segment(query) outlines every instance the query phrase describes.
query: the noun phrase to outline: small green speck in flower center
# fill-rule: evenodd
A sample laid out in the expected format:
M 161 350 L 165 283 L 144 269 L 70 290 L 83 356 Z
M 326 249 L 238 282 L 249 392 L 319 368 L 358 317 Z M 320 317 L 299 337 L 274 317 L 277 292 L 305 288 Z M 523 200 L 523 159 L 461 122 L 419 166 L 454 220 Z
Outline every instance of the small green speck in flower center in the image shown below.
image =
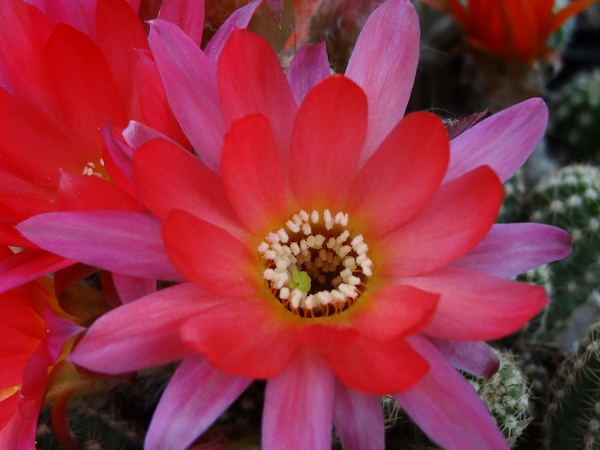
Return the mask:
M 298 289 L 304 293 L 309 293 L 311 286 L 311 279 L 306 272 L 297 270 L 292 272 L 292 280 L 290 283 L 290 288 L 294 289 Z
M 344 311 L 357 302 L 365 290 L 367 281 L 372 275 L 373 262 L 368 255 L 368 247 L 361 235 L 354 235 L 348 227 L 348 215 L 340 212 L 333 216 L 328 209 L 321 214 L 317 210 L 310 213 L 302 211 L 292 215 L 285 227 L 268 234 L 258 248 L 258 252 L 265 266 L 263 277 L 271 291 L 285 308 L 298 316 L 309 318 L 330 316 Z

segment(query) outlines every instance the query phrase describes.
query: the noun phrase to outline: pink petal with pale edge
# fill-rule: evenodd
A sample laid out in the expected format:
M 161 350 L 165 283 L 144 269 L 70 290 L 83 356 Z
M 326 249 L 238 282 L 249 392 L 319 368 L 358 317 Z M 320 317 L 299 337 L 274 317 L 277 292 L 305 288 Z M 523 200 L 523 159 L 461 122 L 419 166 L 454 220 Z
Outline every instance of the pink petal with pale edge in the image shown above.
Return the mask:
M 287 78 L 295 100 L 297 105 L 301 104 L 304 98 L 311 88 L 330 75 L 330 69 L 325 42 L 315 45 L 311 44 L 303 45 L 297 52 L 294 57 L 287 72 Z
M 264 299 L 246 298 L 229 303 L 225 308 L 218 307 L 201 315 L 193 316 L 181 329 L 181 335 L 186 344 L 196 352 L 204 354 L 212 366 L 227 373 L 255 378 L 267 379 L 275 376 L 283 370 L 299 348 L 299 344 L 291 325 L 276 315 L 273 310 L 273 306 L 268 304 Z
M 482 242 L 469 253 L 450 265 L 454 267 L 475 270 L 503 278 L 508 278 L 519 274 L 543 264 L 564 258 L 571 253 L 570 234 L 559 228 L 544 224 L 530 223 L 512 223 L 510 224 L 495 224 Z
M 163 236 L 170 260 L 185 277 L 203 288 L 220 296 L 232 298 L 249 296 L 256 292 L 263 281 L 261 270 L 255 270 L 260 263 L 256 254 L 252 253 L 248 247 L 226 231 L 222 229 L 181 210 L 175 210 L 169 216 L 163 228 Z
M 262 0 L 253 0 L 248 4 L 234 11 L 229 17 L 220 27 L 208 43 L 205 49 L 205 54 L 216 64 L 223 48 L 229 37 L 232 32 L 238 29 L 245 29 L 248 25 L 252 17 L 262 2 Z
M 131 120 L 122 133 L 123 138 L 128 145 L 134 149 L 136 149 L 147 142 L 153 139 L 161 139 L 169 141 L 173 140 L 154 129 L 149 127 L 146 124 Z
M 402 282 L 427 291 L 441 294 L 436 311 L 428 325 L 422 330 L 423 334 L 446 339 L 473 341 L 498 339 L 516 331 L 539 312 L 548 302 L 544 289 L 539 286 L 499 278 L 475 271 L 455 268 L 445 268 L 422 277 L 404 278 Z
M 367 124 L 367 100 L 363 92 L 355 83 L 340 75 L 325 78 L 308 93 L 300 107 L 294 123 L 290 156 L 290 169 L 292 186 L 296 199 L 306 208 L 333 208 L 332 213 L 337 213 L 336 208 L 341 208 L 346 200 L 350 187 L 355 176 L 358 160 L 364 142 Z
M 368 234 L 378 236 L 391 231 L 412 217 L 436 191 L 444 176 L 449 158 L 449 145 L 446 131 L 439 118 L 427 113 L 414 113 L 406 116 L 390 133 L 376 151 L 359 172 L 349 194 L 347 209 L 353 219 L 357 217 L 359 223 L 366 225 L 369 230 Z
M 419 55 L 419 33 L 418 19 L 413 5 L 407 0 L 389 0 L 379 7 L 368 19 L 358 39 L 345 74 L 357 83 L 366 93 L 369 103 L 369 127 L 365 145 L 360 162 L 364 163 L 403 117 L 413 84 Z
M 175 209 L 181 209 L 214 225 L 222 228 L 240 239 L 245 239 L 248 233 L 230 205 L 223 187 L 221 178 L 202 164 L 197 158 L 173 142 L 158 139 L 147 143 L 136 150 L 134 160 L 134 175 L 140 195 L 148 209 L 162 221 L 166 221 L 169 214 Z
M 152 216 L 138 213 L 98 210 L 62 212 L 38 215 L 19 224 L 16 228 L 30 240 L 41 247 L 58 255 L 111 271 L 140 277 L 176 281 L 181 281 L 182 277 L 171 264 L 167 258 L 160 231 L 161 223 Z
M 253 381 L 247 378 L 229 375 L 212 368 L 202 356 L 196 355 L 185 359 L 177 369 L 164 392 L 153 416 L 145 441 L 145 449 L 150 450 L 185 450 L 193 443 L 196 438 L 204 432 L 247 387 Z
M 385 450 L 385 435 L 382 409 L 380 397 L 350 389 L 337 380 L 335 388 L 335 397 L 333 423 L 339 435 L 344 450 Z
M 229 201 L 239 217 L 248 229 L 257 233 L 266 232 L 267 226 L 275 221 L 280 221 L 282 226 L 287 215 L 287 194 L 286 183 L 279 160 L 277 148 L 269 122 L 265 116 L 254 114 L 234 122 L 226 136 L 221 162 L 222 181 Z
M 200 47 L 204 26 L 204 22 L 205 8 L 204 1 L 192 0 L 163 0 L 159 13 L 158 18 L 172 23 L 176 25 L 189 36 L 196 46 Z
M 38 249 L 26 249 L 12 256 L 0 260 L 0 293 L 2 293 L 48 274 L 72 265 L 75 261 Z
M 428 339 L 444 357 L 445 359 L 457 369 L 468 372 L 476 376 L 489 378 L 500 368 L 500 360 L 494 351 L 484 342 L 479 342 L 457 341 L 428 337 Z
M 82 340 L 78 343 L 69 359 L 74 363 L 96 372 L 115 374 L 138 370 L 185 358 L 191 354 L 184 345 L 179 335 L 179 328 L 191 317 L 213 307 L 225 304 L 224 300 L 218 299 L 190 283 L 184 283 L 155 293 L 119 307 L 100 317 L 90 328 Z
M 365 299 L 360 300 L 368 303 L 351 316 L 352 323 L 363 337 L 373 340 L 383 342 L 402 336 L 413 334 L 425 326 L 435 311 L 439 296 L 408 286 L 397 285 L 399 286 L 389 286 L 366 295 Z
M 331 437 L 335 380 L 333 373 L 320 353 L 304 350 L 299 352 L 282 373 L 268 381 L 265 394 L 262 433 L 262 449 L 267 450 L 293 450 L 298 449 L 331 450 Z
M 548 115 L 547 108 L 542 99 L 534 98 L 521 103 L 495 114 L 461 134 L 451 142 L 451 155 L 449 167 L 444 182 L 450 181 L 479 166 L 488 165 L 494 170 L 502 182 L 506 181 L 525 161 L 534 150 L 544 134 Z
M 119 297 L 123 304 L 129 303 L 133 301 L 156 292 L 157 286 L 156 280 L 152 279 L 138 277 L 134 277 L 117 273 L 112 273 L 112 279 L 119 296 Z
M 174 114 L 195 150 L 202 157 L 203 162 L 212 170 L 218 173 L 220 154 L 226 129 L 221 112 L 215 65 L 195 44 L 185 33 L 171 23 L 155 19 L 151 24 L 149 42 L 166 90 L 167 97 Z
M 427 435 L 446 450 L 508 450 L 509 446 L 484 404 L 470 384 L 457 372 L 448 363 L 432 344 L 422 337 L 414 336 L 409 338 L 411 345 L 431 364 L 431 370 L 411 390 L 393 396 L 401 406 Z
M 473 249 L 485 236 L 495 221 L 503 196 L 503 186 L 490 168 L 485 166 L 474 170 L 451 182 L 442 185 L 419 212 L 410 220 L 396 230 L 378 239 L 380 243 L 376 250 L 383 253 L 379 258 L 385 265 L 381 264 L 382 275 L 396 278 L 419 275 L 436 270 L 463 256 Z
M 297 107 L 285 75 L 278 59 L 269 43 L 251 32 L 244 30 L 234 30 L 224 47 L 218 62 L 218 85 L 224 119 L 229 126 L 235 121 L 249 114 L 262 114 L 268 118 L 278 146 L 281 151 L 289 147 L 292 125 Z

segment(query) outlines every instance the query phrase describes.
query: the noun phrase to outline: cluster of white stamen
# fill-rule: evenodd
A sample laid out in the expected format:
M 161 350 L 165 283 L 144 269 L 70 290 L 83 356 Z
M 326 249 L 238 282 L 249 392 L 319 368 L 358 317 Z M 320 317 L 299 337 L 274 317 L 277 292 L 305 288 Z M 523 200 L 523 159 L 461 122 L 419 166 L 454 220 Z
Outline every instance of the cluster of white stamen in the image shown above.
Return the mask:
M 348 215 L 340 212 L 334 215 L 327 209 L 321 214 L 317 211 L 307 212 L 302 210 L 292 216 L 285 227 L 268 234 L 258 248 L 258 252 L 265 262 L 266 268 L 263 273 L 264 278 L 281 302 L 291 310 L 316 310 L 316 315 L 330 304 L 335 311 L 340 311 L 360 297 L 363 281 L 372 276 L 372 262 L 368 255 L 368 247 L 361 234 L 353 237 L 348 229 Z M 303 272 L 310 278 L 312 287 L 308 293 L 294 286 L 293 276 L 294 272 Z
M 94 175 L 99 177 L 102 178 L 102 174 L 96 171 L 96 164 L 93 162 L 88 162 L 84 168 L 82 174 L 83 175 L 91 176 Z M 101 166 L 104 166 L 104 162 L 102 158 L 99 160 Z

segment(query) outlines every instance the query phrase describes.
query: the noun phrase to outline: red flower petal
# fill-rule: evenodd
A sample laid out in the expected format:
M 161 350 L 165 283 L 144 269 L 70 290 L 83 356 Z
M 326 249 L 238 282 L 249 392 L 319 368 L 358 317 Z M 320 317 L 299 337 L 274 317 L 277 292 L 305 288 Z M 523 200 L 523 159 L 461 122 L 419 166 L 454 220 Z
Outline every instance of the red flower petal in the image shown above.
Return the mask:
M 137 80 L 135 76 L 139 59 L 140 51 L 149 49 L 145 31 L 135 11 L 123 0 L 98 0 L 96 11 L 96 19 L 98 31 L 98 45 L 108 63 L 110 72 L 115 82 L 122 103 L 130 112 L 128 119 L 136 119 L 140 115 L 137 98 L 134 102 L 134 97 L 137 93 L 135 87 Z
M 359 222 L 369 230 L 368 235 L 382 235 L 394 229 L 414 215 L 433 194 L 438 187 L 444 176 L 449 160 L 449 144 L 446 131 L 439 118 L 427 113 L 414 113 L 406 116 L 388 136 L 358 174 L 349 194 L 347 209 L 354 221 L 356 216 Z
M 495 221 L 503 196 L 503 188 L 498 178 L 489 167 L 485 166 L 474 170 L 451 182 L 444 184 L 417 215 L 397 230 L 381 238 L 381 246 L 385 246 L 385 255 L 375 256 L 375 260 L 385 261 L 381 268 L 383 276 L 403 277 L 421 274 L 433 271 L 463 256 L 475 247 L 485 236 Z
M 137 212 L 141 209 L 138 200 L 108 181 L 102 179 L 95 176 L 81 175 L 73 175 L 63 172 L 61 175 L 58 194 L 58 210 L 82 210 L 87 209 L 110 210 L 115 210 Z
M 207 290 L 217 295 L 227 297 L 242 297 L 252 295 L 262 283 L 262 274 L 259 270 L 254 277 L 247 275 L 253 273 L 252 268 L 258 265 L 257 257 L 251 253 L 247 246 L 226 231 L 222 229 L 181 210 L 175 210 L 168 217 L 163 228 L 163 235 L 169 259 L 186 278 Z
M 375 343 L 363 338 L 359 338 L 352 344 L 345 348 L 326 355 L 328 361 L 338 378 L 347 386 L 353 389 L 378 395 L 383 395 L 410 389 L 420 379 L 429 371 L 429 364 L 402 338 L 382 343 Z
M 69 130 L 83 145 L 89 154 L 100 156 L 102 149 L 102 138 L 98 130 L 109 122 L 114 126 L 126 126 L 127 121 L 121 100 L 106 61 L 96 44 L 87 36 L 67 25 L 59 24 L 54 30 L 46 46 L 48 64 L 54 88 L 62 110 L 69 125 Z
M 340 208 L 345 200 L 355 175 L 359 156 L 365 139 L 367 124 L 367 100 L 365 94 L 354 82 L 342 76 L 334 76 L 326 79 L 313 88 L 307 95 L 299 109 L 294 125 L 290 157 L 290 168 L 293 191 L 298 201 L 306 208 Z
M 408 286 L 397 285 L 386 287 L 372 293 L 366 293 L 363 301 L 367 304 L 351 316 L 351 320 L 361 335 L 368 339 L 385 342 L 400 336 L 405 336 L 414 333 L 425 326 L 435 311 L 440 296 Z
M 514 281 L 506 280 L 474 271 L 462 269 L 447 268 L 423 277 L 406 278 L 402 281 L 425 290 L 442 294 L 436 310 L 428 325 L 421 331 L 425 334 L 441 338 L 472 341 L 496 339 L 516 331 L 540 311 L 547 303 L 547 298 L 542 287 Z
M 230 205 L 222 185 L 222 180 L 213 172 L 207 168 L 191 154 L 175 144 L 165 140 L 155 139 L 136 149 L 133 163 L 135 180 L 139 190 L 139 194 L 150 211 L 160 219 L 165 221 L 172 210 L 181 209 L 212 224 L 220 227 L 240 238 L 248 235 Z
M 264 299 L 245 298 L 211 310 L 203 314 L 192 317 L 181 329 L 181 336 L 191 348 L 205 355 L 213 366 L 227 373 L 254 378 L 270 378 L 280 373 L 289 363 L 299 346 L 291 325 L 274 316 L 272 308 Z
M 280 64 L 269 43 L 252 33 L 245 30 L 237 30 L 232 32 L 230 37 L 223 49 L 218 65 L 218 83 L 223 113 L 226 123 L 230 124 L 247 115 L 256 113 L 262 114 L 268 118 L 273 131 L 279 149 L 287 149 L 289 145 L 294 114 L 296 110 L 296 104 Z
M 238 216 L 250 230 L 259 233 L 265 231 L 268 224 L 280 224 L 287 214 L 287 205 L 286 184 L 278 156 L 277 147 L 267 118 L 257 113 L 243 118 L 235 122 L 225 137 L 225 144 L 222 155 L 221 164 L 222 178 L 227 196 Z

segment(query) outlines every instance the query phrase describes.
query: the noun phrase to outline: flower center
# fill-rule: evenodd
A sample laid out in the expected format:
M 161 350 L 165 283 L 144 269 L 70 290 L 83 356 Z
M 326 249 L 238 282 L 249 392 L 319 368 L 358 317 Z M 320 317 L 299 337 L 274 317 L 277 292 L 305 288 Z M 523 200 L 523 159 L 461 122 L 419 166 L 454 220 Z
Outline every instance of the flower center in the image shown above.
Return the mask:
M 366 288 L 366 282 L 372 275 L 372 261 L 368 255 L 368 247 L 361 235 L 354 235 L 348 227 L 348 215 L 341 212 L 332 215 L 328 209 L 321 214 L 317 211 L 307 212 L 302 210 L 292 215 L 283 228 L 268 234 L 257 249 L 266 267 L 262 275 L 272 292 L 286 309 L 301 317 L 324 317 L 340 313 L 356 303 Z

